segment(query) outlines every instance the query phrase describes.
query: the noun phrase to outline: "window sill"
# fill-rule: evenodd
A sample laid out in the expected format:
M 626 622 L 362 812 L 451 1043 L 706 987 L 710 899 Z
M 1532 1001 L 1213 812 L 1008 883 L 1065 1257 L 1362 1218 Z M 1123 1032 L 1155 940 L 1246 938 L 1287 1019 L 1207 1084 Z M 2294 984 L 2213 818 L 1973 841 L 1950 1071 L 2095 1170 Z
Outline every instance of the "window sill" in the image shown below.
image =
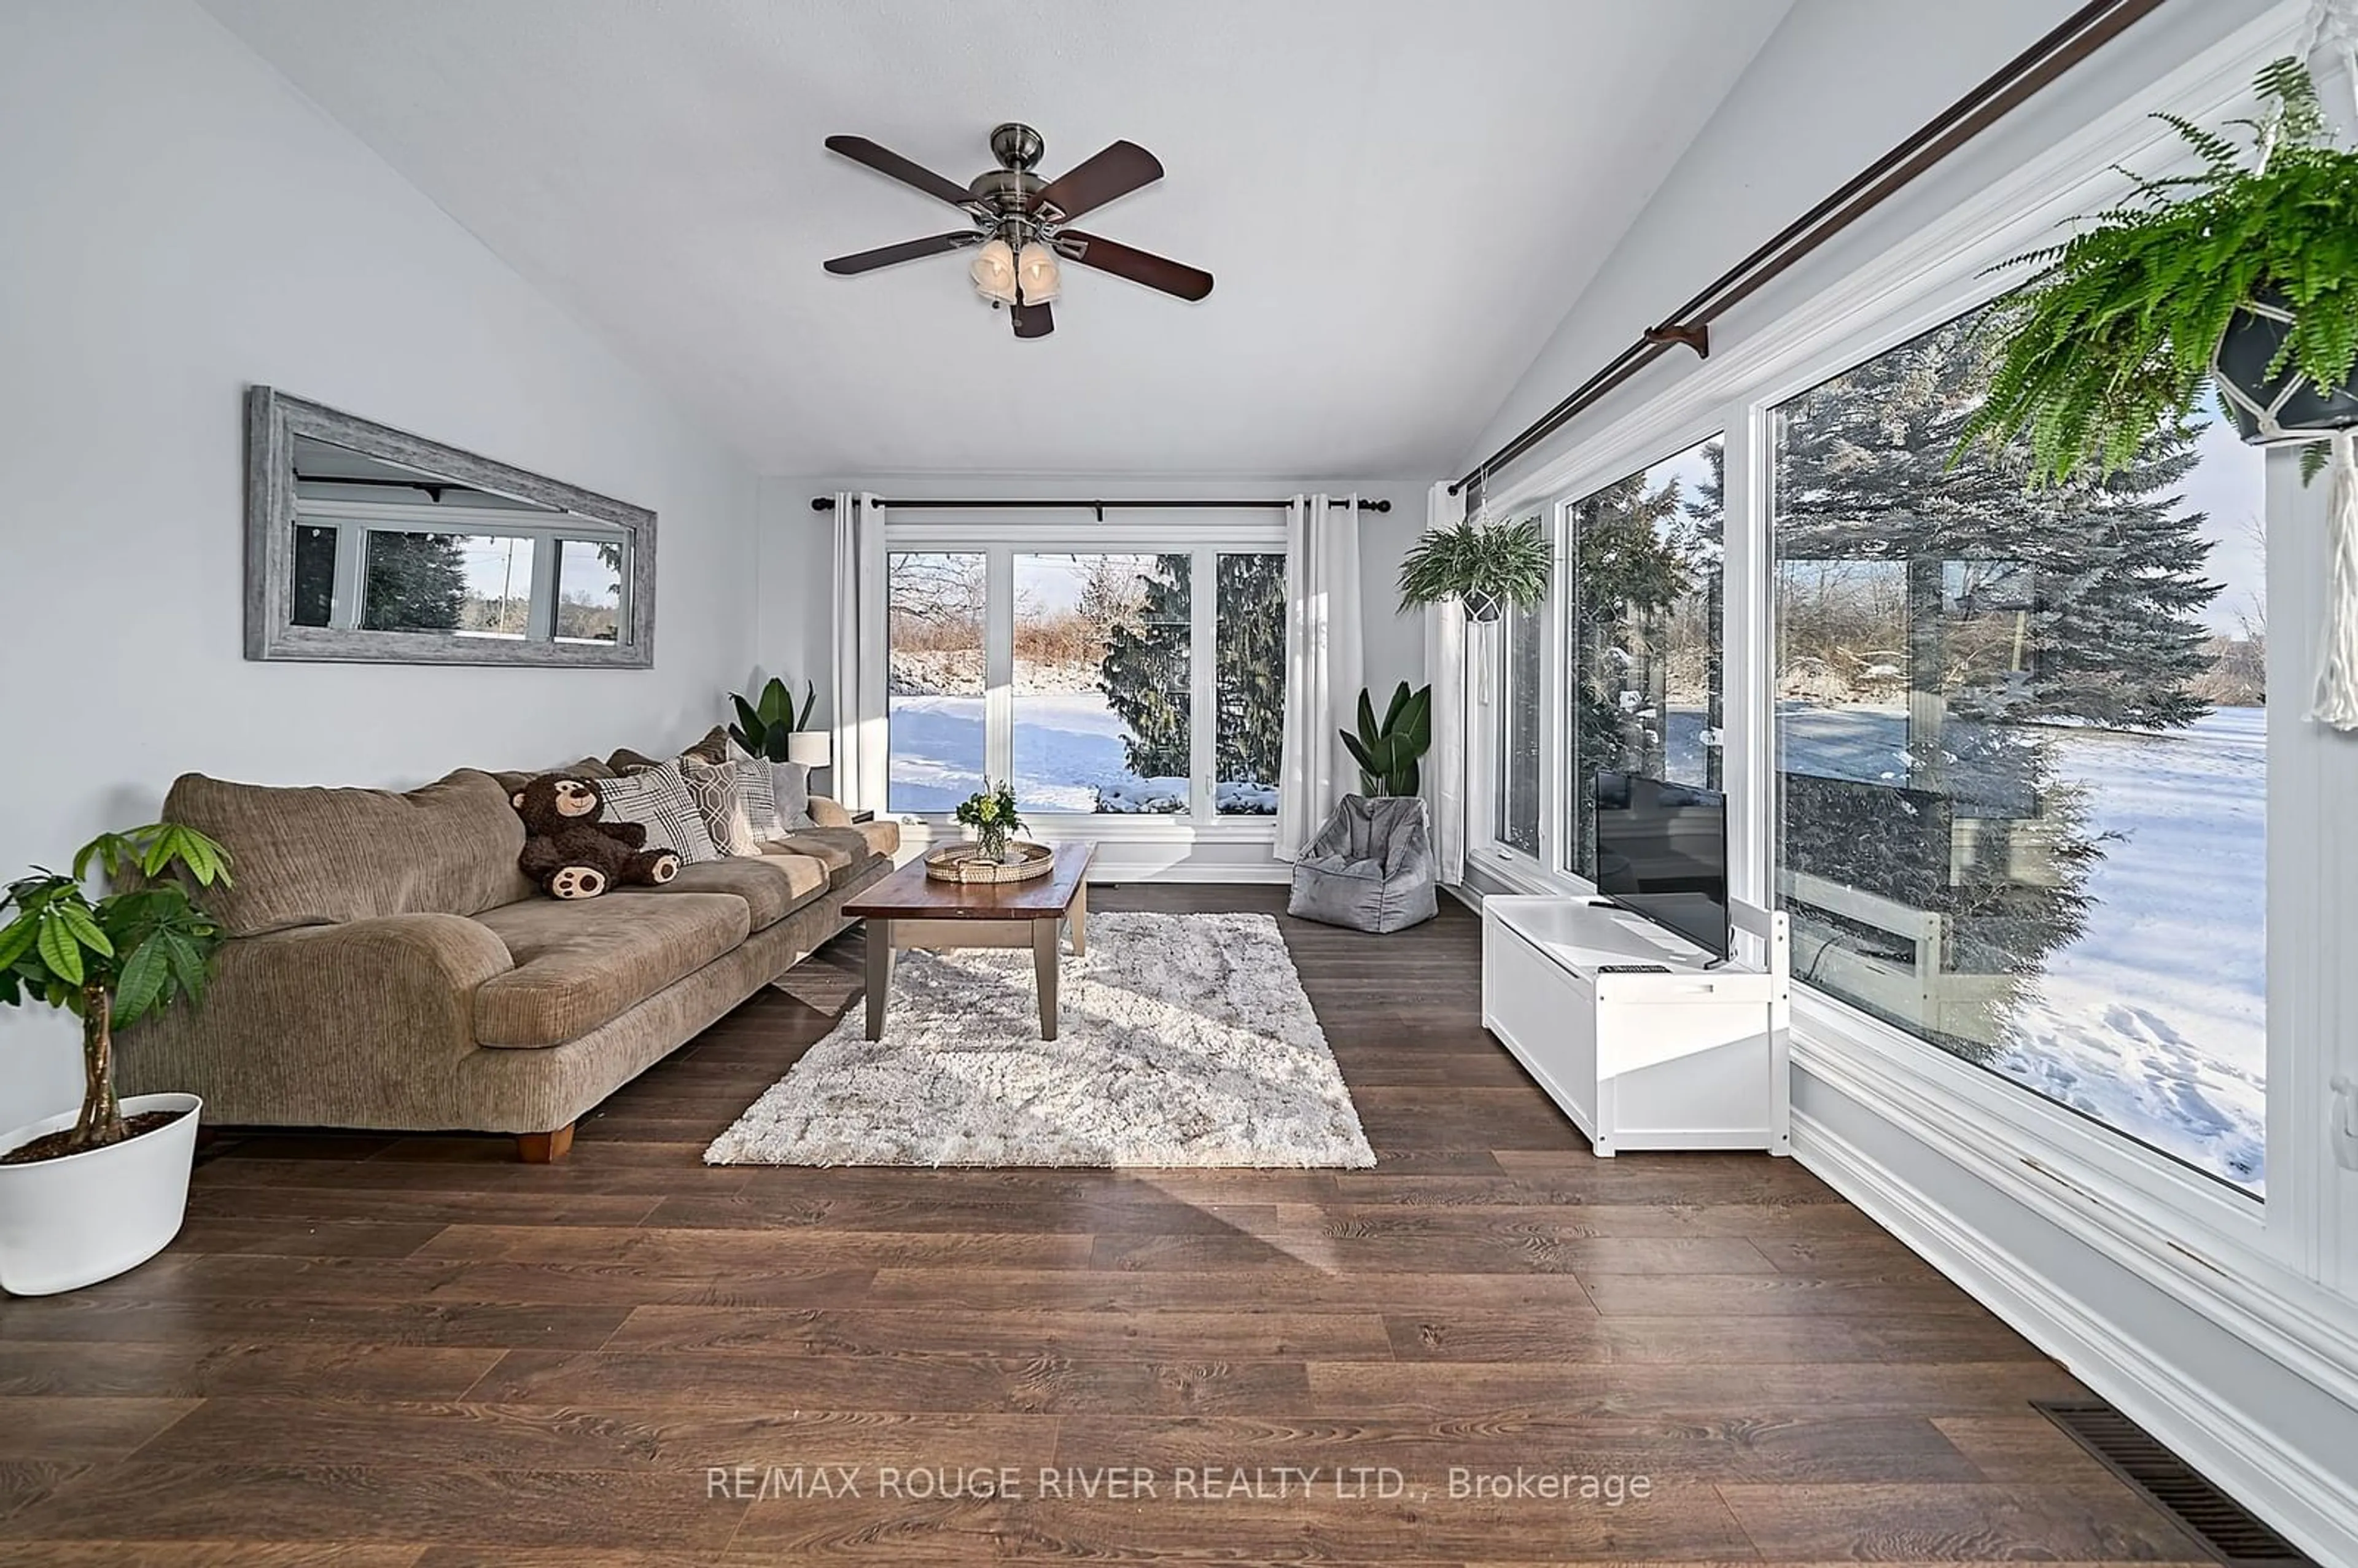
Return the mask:
M 1025 835 L 1041 841 L 1065 840 L 1250 843 L 1272 843 L 1276 833 L 1274 816 L 1241 816 L 1232 819 L 1200 819 L 1182 815 L 1149 814 L 1044 813 L 1027 821 Z M 887 812 L 880 814 L 932 840 L 962 838 L 965 829 L 947 813 Z
M 2120 1135 L 1932 1047 L 1828 996 L 1799 984 L 1794 987 L 1792 1065 L 1855 1101 L 2125 1270 L 2347 1403 L 2358 1406 L 2358 1315 L 2351 1303 L 2288 1269 L 2269 1252 L 2261 1200 L 2173 1163 Z M 1804 1119 L 1797 1117 L 1796 1153 L 1811 1163 Z

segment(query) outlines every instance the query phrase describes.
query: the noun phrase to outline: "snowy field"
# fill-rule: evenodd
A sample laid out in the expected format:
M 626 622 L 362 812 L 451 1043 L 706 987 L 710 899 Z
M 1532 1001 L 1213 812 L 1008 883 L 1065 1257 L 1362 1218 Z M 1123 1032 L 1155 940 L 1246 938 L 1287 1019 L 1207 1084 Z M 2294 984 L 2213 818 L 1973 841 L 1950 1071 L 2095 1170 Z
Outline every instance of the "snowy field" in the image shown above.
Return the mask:
M 1994 1070 L 2208 1173 L 2257 1192 L 2265 1182 L 2265 712 L 2223 708 L 2184 730 L 2153 736 L 2090 730 L 2039 730 L 2061 776 L 2087 785 L 2091 832 L 2108 836 L 2086 887 L 2094 902 L 2084 937 L 2050 956 L 2029 1000 L 2017 1008 Z M 1141 780 L 1123 767 L 1121 722 L 1096 691 L 1020 693 L 1013 698 L 1016 791 L 1026 812 L 1093 812 L 1099 789 L 1131 810 L 1184 810 L 1184 779 Z M 983 697 L 895 695 L 891 700 L 891 809 L 945 812 L 983 785 Z M 1892 710 L 1790 706 L 1783 713 L 1789 767 L 1880 783 L 1904 778 L 1904 714 Z M 1672 773 L 1701 776 L 1701 716 L 1671 715 Z M 1222 808 L 1235 809 L 1240 790 L 1269 799 L 1274 792 L 1222 784 Z
M 1099 691 L 1092 690 L 1018 691 L 1013 697 L 1013 787 L 1023 813 L 1096 812 L 1102 794 L 1107 810 L 1137 813 L 1184 813 L 1189 804 L 1189 780 L 1183 778 L 1141 778 L 1124 766 L 1123 723 Z M 985 698 L 979 696 L 892 695 L 888 701 L 891 741 L 890 808 L 896 811 L 947 811 L 983 786 Z M 1276 809 L 1273 787 L 1224 782 L 1216 786 L 1216 808 L 1222 813 L 1269 814 Z
M 2153 736 L 2090 730 L 2040 730 L 2059 773 L 2087 787 L 2092 832 L 2109 836 L 2085 888 L 2094 902 L 2085 936 L 2051 955 L 2030 999 L 2015 1011 L 1996 1072 L 2212 1174 L 2258 1193 L 2265 1184 L 2265 710 L 2229 708 L 2180 730 Z M 1904 714 L 1812 708 L 1786 714 L 1787 764 L 1807 772 L 1872 780 L 1903 770 Z

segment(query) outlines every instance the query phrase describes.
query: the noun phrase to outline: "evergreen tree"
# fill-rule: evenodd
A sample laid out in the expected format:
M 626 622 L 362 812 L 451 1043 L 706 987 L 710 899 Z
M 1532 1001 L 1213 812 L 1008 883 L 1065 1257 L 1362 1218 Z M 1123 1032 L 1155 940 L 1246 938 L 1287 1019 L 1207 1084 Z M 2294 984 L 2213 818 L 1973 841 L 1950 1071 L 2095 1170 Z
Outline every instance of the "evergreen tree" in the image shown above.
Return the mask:
M 1273 785 L 1279 778 L 1285 685 L 1285 557 L 1281 554 L 1228 553 L 1217 558 L 1216 691 L 1218 718 L 1216 750 L 1217 780 Z
M 2066 719 L 2131 728 L 2182 727 L 2207 711 L 2193 685 L 2209 668 L 2200 612 L 2221 589 L 2203 576 L 2209 546 L 2178 487 L 2197 461 L 2191 426 L 2158 429 L 2134 464 L 2104 481 L 2031 490 L 2023 449 L 1952 455 L 1987 384 L 1990 357 L 1971 317 L 1933 330 L 1807 393 L 1781 410 L 1777 440 L 1775 543 L 1787 581 L 1779 628 L 1786 673 L 1798 678 L 1815 662 L 1856 691 L 1879 678 L 1905 688 L 1908 730 L 1898 778 L 1882 783 L 1787 770 L 1781 776 L 1780 866 L 1948 916 L 1941 971 L 1991 979 L 1987 1003 L 1896 1020 L 1975 1060 L 1996 1054 L 2012 999 L 2039 979 L 2046 957 L 2083 934 L 2088 915 L 2087 877 L 2103 857 L 2103 837 L 2090 832 L 2084 792 L 2061 780 L 2035 720 Z M 1887 934 L 1819 910 L 1848 949 L 1907 967 L 1916 955 Z M 1804 600 L 1792 585 L 1812 563 L 1823 568 L 1833 597 Z
M 1930 332 L 1807 393 L 1783 411 L 1778 437 L 1777 547 L 1785 559 L 1891 561 L 1909 572 L 1910 650 L 1915 687 L 1931 680 L 1958 714 L 2076 719 L 2132 729 L 2183 726 L 2208 711 L 2190 688 L 2208 667 L 2201 613 L 2221 589 L 2202 576 L 2209 550 L 2201 512 L 2186 512 L 2176 488 L 2196 463 L 2195 428 L 2180 423 L 2156 432 L 2136 463 L 2103 481 L 2029 490 L 2028 452 L 2018 444 L 1995 455 L 1981 448 L 1952 462 L 1959 436 L 1987 386 L 1990 353 L 1970 317 Z M 2014 623 L 1985 642 L 2003 644 L 2003 661 L 1985 658 L 1962 626 L 1994 611 Z
M 363 627 L 370 630 L 457 630 L 460 625 L 467 588 L 462 554 L 456 536 L 447 535 L 374 533 L 370 535 L 367 550 Z
M 1215 700 L 1218 720 L 1214 745 L 1217 780 L 1272 784 L 1278 777 L 1283 713 L 1285 655 L 1285 565 L 1282 554 L 1223 553 L 1217 558 L 1216 594 Z M 1125 766 L 1142 777 L 1185 777 L 1191 773 L 1190 556 L 1163 555 L 1142 575 L 1143 592 L 1136 609 L 1110 621 L 1098 684 L 1126 727 Z
M 1191 617 L 1189 582 L 1191 557 L 1186 555 L 1160 555 L 1142 575 L 1143 591 L 1136 615 L 1116 621 L 1109 629 L 1098 679 L 1099 687 L 1125 725 L 1125 766 L 1134 774 L 1147 778 L 1188 776 L 1191 771 L 1190 731 L 1191 681 L 1190 667 Z

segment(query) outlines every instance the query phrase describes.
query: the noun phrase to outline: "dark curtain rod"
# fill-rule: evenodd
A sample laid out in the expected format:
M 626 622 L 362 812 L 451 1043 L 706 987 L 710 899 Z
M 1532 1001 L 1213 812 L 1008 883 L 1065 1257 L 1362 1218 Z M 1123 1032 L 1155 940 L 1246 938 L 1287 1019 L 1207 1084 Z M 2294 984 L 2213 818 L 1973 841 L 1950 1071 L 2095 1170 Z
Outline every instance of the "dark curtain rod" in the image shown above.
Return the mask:
M 874 504 L 888 508 L 958 510 L 1007 510 L 1070 509 L 1093 510 L 1101 518 L 1106 510 L 1173 510 L 1285 509 L 1291 500 L 1101 500 L 1081 499 L 1030 500 L 995 498 L 984 500 L 939 500 L 910 498 L 878 500 Z M 1358 500 L 1357 509 L 1388 514 L 1393 508 L 1389 499 Z M 831 512 L 837 503 L 833 495 L 814 497 L 810 507 L 816 512 Z
M 1707 358 L 1710 326 L 1721 314 L 1777 277 L 2153 10 L 2163 0 L 2093 0 L 1694 296 L 1531 425 L 1448 487 L 1452 494 L 1521 456 L 1655 361 L 1682 345 Z

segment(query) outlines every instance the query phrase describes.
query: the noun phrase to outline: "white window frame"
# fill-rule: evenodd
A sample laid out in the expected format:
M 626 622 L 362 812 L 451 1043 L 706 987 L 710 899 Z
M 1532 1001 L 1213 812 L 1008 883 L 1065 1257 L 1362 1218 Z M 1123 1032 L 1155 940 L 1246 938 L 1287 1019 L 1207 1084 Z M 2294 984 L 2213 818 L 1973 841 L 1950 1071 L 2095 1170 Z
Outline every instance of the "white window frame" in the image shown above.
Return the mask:
M 1027 817 L 1027 828 L 1044 841 L 1269 844 L 1275 840 L 1275 816 L 1218 814 L 1214 810 L 1217 748 L 1217 557 L 1224 554 L 1286 554 L 1287 538 L 1282 514 L 1266 520 L 1249 514 L 1177 511 L 1147 522 L 1076 523 L 1017 514 L 986 524 L 887 521 L 883 546 L 886 555 L 913 551 L 982 555 L 985 558 L 985 772 L 993 780 L 1011 777 L 1013 759 L 1013 562 L 1022 554 L 1187 554 L 1190 563 L 1190 804 L 1184 814 L 1135 814 L 1042 811 Z M 953 837 L 959 831 L 950 812 L 890 812 L 902 823 Z M 876 619 L 879 637 L 889 639 L 889 604 Z
M 294 504 L 293 527 L 333 530 L 337 535 L 329 627 L 340 631 L 359 631 L 364 610 L 367 536 L 372 533 L 449 535 L 523 539 L 533 546 L 527 574 L 527 624 L 521 637 L 463 632 L 449 634 L 496 641 L 604 646 L 607 639 L 557 638 L 555 629 L 559 566 L 563 544 L 615 542 L 633 548 L 629 530 L 604 526 L 593 520 L 568 516 L 561 524 L 550 522 L 546 511 L 365 502 L 298 496 Z M 618 575 L 617 627 L 629 627 L 633 575 L 626 563 Z
M 2358 1180 L 2343 1181 L 2324 1137 L 2332 1071 L 2358 1074 L 2358 994 L 2336 984 L 2335 957 L 2358 946 L 2358 914 L 2342 914 L 2330 884 L 2332 803 L 2358 784 L 2358 746 L 2324 741 L 2300 718 L 2323 576 L 2288 550 L 2272 551 L 2268 796 L 2268 1194 L 2265 1203 L 1833 998 L 1796 986 L 1794 1065 L 1865 1103 L 1952 1162 L 2348 1403 L 2358 1404 Z M 2202 124 L 2245 110 L 2255 70 L 2296 48 L 2301 7 L 2288 4 L 2240 30 L 1837 281 L 1775 314 L 1751 319 L 1711 356 L 1541 465 L 1492 488 L 1494 514 L 1519 514 L 1544 502 L 1552 513 L 1719 431 L 1726 443 L 1724 699 L 1732 892 L 1768 903 L 1775 835 L 1774 642 L 1768 481 L 1770 411 L 1797 395 L 1985 303 L 2015 281 L 1985 269 L 2054 239 L 2059 222 L 2111 205 L 2125 189 L 2115 165 L 2155 174 L 2185 166 L 2175 135 L 2147 115 L 2165 106 Z M 1535 865 L 1503 854 L 1489 831 L 1487 787 L 1470 791 L 1479 871 L 1519 891 L 1593 892 L 1550 855 Z M 2324 487 L 2301 488 L 2293 454 L 2270 456 L 2266 511 L 2272 537 L 2320 537 Z M 1491 716 L 1469 713 L 1469 757 L 1495 755 Z M 1561 748 L 1549 750 L 1545 790 L 1562 818 Z

